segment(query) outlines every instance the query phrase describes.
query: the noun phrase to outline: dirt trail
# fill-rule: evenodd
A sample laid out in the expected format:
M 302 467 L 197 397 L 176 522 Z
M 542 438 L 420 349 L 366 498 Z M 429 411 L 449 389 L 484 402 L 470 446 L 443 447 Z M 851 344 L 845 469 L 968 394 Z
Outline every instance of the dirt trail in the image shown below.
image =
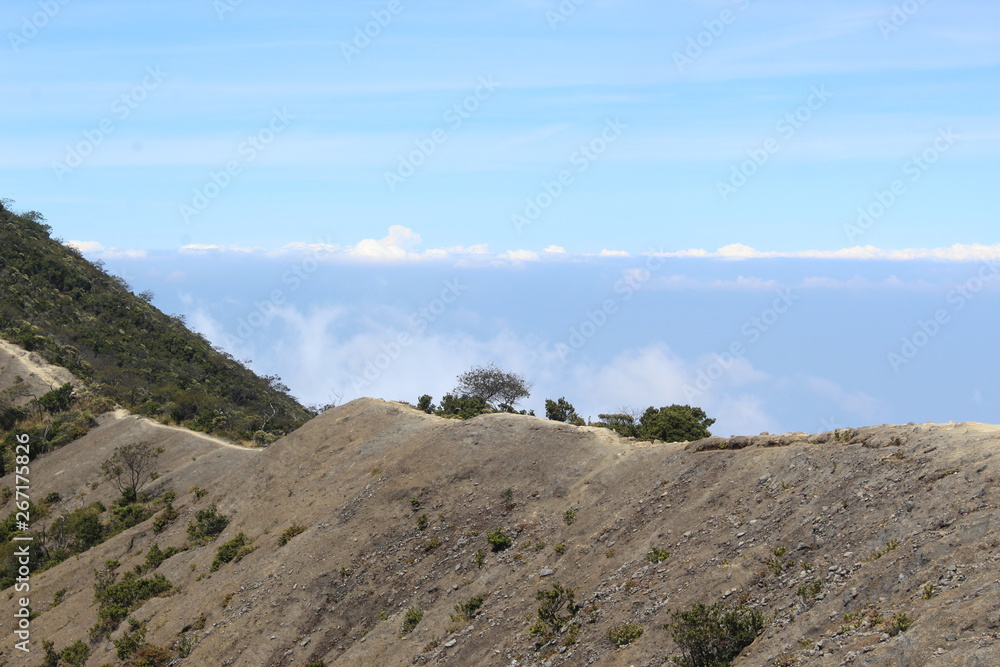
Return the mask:
M 82 386 L 82 382 L 66 369 L 58 366 L 51 365 L 38 355 L 0 338 L 0 391 L 9 388 L 15 383 L 15 379 L 18 375 L 23 379 L 33 394 L 39 396 L 68 382 L 76 386 Z
M 123 408 L 120 408 L 109 414 L 118 420 L 122 420 L 130 418 L 156 428 L 170 430 L 182 433 L 186 436 L 205 441 L 221 446 L 232 448 L 249 452 L 262 452 L 262 448 L 247 447 L 226 439 L 196 431 L 193 431 L 180 426 L 163 424 L 145 417 L 137 415 L 133 415 Z

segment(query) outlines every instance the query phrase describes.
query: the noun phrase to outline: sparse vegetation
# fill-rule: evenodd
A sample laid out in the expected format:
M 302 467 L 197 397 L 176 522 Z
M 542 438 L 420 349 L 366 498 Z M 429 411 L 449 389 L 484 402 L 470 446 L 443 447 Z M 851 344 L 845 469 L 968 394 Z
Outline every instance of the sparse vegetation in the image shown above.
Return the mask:
M 579 609 L 575 602 L 575 591 L 555 582 L 550 589 L 539 590 L 536 594 L 536 599 L 540 602 L 537 612 L 537 620 L 530 630 L 531 635 L 547 638 L 561 631 L 563 627 L 573 619 Z
M 116 447 L 111 457 L 104 461 L 101 467 L 102 472 L 106 478 L 113 482 L 124 500 L 132 504 L 137 500 L 139 490 L 150 477 L 157 457 L 163 452 L 162 448 L 153 448 L 149 443 L 143 442 L 130 444 Z
M 410 606 L 405 613 L 401 632 L 404 635 L 413 631 L 423 618 L 423 611 L 415 607 Z
M 118 582 L 115 571 L 121 565 L 116 561 L 109 561 L 103 569 L 95 572 L 95 600 L 99 606 L 97 623 L 90 630 L 91 640 L 96 641 L 114 631 L 129 613 L 151 598 L 161 596 L 170 591 L 172 586 L 169 580 L 160 573 L 155 573 L 151 578 L 142 578 L 134 572 L 126 572 Z
M 225 565 L 232 562 L 237 562 L 254 550 L 250 540 L 241 532 L 237 536 L 218 547 L 217 552 L 212 564 L 210 571 L 215 572 Z
M 646 556 L 646 560 L 654 564 L 660 563 L 668 558 L 672 555 L 670 551 L 658 548 L 653 548 Z
M 505 534 L 500 528 L 487 534 L 487 539 L 493 551 L 496 552 L 502 551 L 510 547 L 513 543 L 513 539 Z
M 631 623 L 626 623 L 612 627 L 608 630 L 605 637 L 614 645 L 619 647 L 626 646 L 641 637 L 644 631 L 641 625 Z
M 229 522 L 228 517 L 219 513 L 214 503 L 207 508 L 196 512 L 195 517 L 187 526 L 188 539 L 192 546 L 199 546 L 210 542 L 225 529 Z
M 278 540 L 278 546 L 281 547 L 286 545 L 291 539 L 307 530 L 307 527 L 299 524 L 293 524 L 282 533 Z
M 485 559 L 486 555 L 484 549 L 478 549 L 475 555 L 475 562 L 477 567 L 482 568 L 483 564 L 485 563 Z
M 674 658 L 674 662 L 682 667 L 722 667 L 730 665 L 733 660 L 763 632 L 765 625 L 763 614 L 758 610 L 742 606 L 730 607 L 720 603 L 709 605 L 697 603 L 690 609 L 685 611 L 675 610 L 665 627 L 670 631 L 671 637 L 682 651 L 682 656 Z
M 417 528 L 422 531 L 426 529 L 428 525 L 429 521 L 428 517 L 424 514 L 418 517 L 417 522 Z
M 904 613 L 895 613 L 886 626 L 886 630 L 890 636 L 894 636 L 911 628 L 913 624 L 913 620 Z
M 485 596 L 474 596 L 465 602 L 455 605 L 455 613 L 451 615 L 452 620 L 469 622 L 472 621 L 483 605 L 485 601 Z
M 577 510 L 573 508 L 566 510 L 563 516 L 563 521 L 567 526 L 571 526 L 575 521 L 577 514 Z
M 810 581 L 799 586 L 796 591 L 796 595 L 805 600 L 813 598 L 819 594 L 822 590 L 823 585 L 821 581 L 817 580 L 810 580 Z

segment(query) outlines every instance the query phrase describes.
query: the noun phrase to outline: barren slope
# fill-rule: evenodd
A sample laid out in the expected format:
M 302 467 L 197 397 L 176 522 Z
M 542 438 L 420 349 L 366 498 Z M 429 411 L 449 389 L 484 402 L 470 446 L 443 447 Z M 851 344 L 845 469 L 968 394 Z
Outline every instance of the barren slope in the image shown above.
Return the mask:
M 260 453 L 218 447 L 192 461 L 174 456 L 154 490 L 175 490 L 181 516 L 158 536 L 147 522 L 35 578 L 34 637 L 55 639 L 57 649 L 85 636 L 95 618 L 93 571 L 108 558 L 121 559 L 123 572 L 140 563 L 151 544 L 182 546 L 192 513 L 214 502 L 233 520 L 215 543 L 172 556 L 158 568 L 177 588 L 173 596 L 151 599 L 133 615 L 151 619 L 147 641 L 167 647 L 184 636 L 196 646 L 182 664 L 201 665 L 382 665 L 435 664 L 468 665 L 658 665 L 677 651 L 663 625 L 673 610 L 742 596 L 772 618 L 769 627 L 735 664 L 896 665 L 997 665 L 1000 653 L 993 641 L 1000 630 L 1000 570 L 995 533 L 999 499 L 992 456 L 1000 447 L 1000 428 L 975 424 L 874 427 L 846 434 L 796 435 L 653 445 L 619 440 L 608 432 L 515 415 L 487 415 L 466 422 L 442 420 L 394 403 L 362 399 L 329 411 Z M 104 459 L 116 421 L 34 465 L 34 493 L 71 492 L 95 477 L 83 467 Z M 538 606 L 534 592 L 557 581 L 576 590 L 584 619 L 575 645 L 558 640 L 538 647 L 528 632 Z M 870 606 L 885 618 L 903 612 L 915 621 L 908 631 L 889 638 L 880 627 L 849 627 L 843 616 Z M 243 531 L 257 548 L 241 560 L 209 573 L 216 548 Z M 628 621 L 642 625 L 646 633 L 626 648 L 614 648 L 605 637 L 608 628 Z M 473 622 L 453 622 L 454 606 L 478 595 L 487 598 Z M 498 528 L 516 539 L 510 549 L 492 553 L 486 534 Z M 410 606 L 424 610 L 423 619 L 409 635 L 400 636 L 403 614 Z M 112 646 L 94 645 L 88 666 L 116 662 Z M 26 661 L 6 644 L 0 657 L 14 664 L 39 664 L 38 653 Z M 307 528 L 282 547 L 277 538 L 293 523 Z M 655 566 L 645 559 L 653 547 L 672 553 Z M 817 595 L 798 596 L 800 585 L 819 581 Z M 49 608 L 56 589 L 68 588 L 65 603 Z M 192 484 L 210 489 L 201 500 L 187 491 Z M 79 470 L 73 484 L 64 485 L 70 468 Z M 571 525 L 564 518 L 568 509 L 577 510 Z
M 16 397 L 12 402 L 16 405 L 21 405 L 31 400 L 32 396 L 38 397 L 68 382 L 78 386 L 83 385 L 71 372 L 64 368 L 50 364 L 36 354 L 29 352 L 0 338 L 0 393 L 16 386 L 19 378 L 23 381 L 26 392 Z

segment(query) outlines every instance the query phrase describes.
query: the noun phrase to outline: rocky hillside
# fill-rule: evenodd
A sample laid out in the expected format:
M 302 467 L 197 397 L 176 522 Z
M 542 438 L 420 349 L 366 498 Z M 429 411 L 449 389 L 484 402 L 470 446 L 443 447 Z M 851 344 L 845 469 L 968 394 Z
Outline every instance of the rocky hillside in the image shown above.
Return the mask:
M 1000 567 L 996 528 L 1000 499 L 994 455 L 1000 448 L 1000 427 L 972 424 L 886 426 L 814 435 L 761 436 L 672 444 L 628 442 L 603 429 L 570 426 L 527 416 L 492 414 L 466 421 L 444 420 L 396 403 L 361 399 L 329 411 L 263 450 L 245 451 L 132 416 L 107 417 L 85 437 L 32 463 L 33 497 L 59 494 L 49 516 L 117 497 L 95 466 L 118 442 L 173 440 L 158 464 L 159 477 L 145 488 L 154 500 L 172 491 L 176 518 L 147 520 L 46 571 L 32 575 L 33 653 L 28 656 L 3 643 L 0 664 L 40 666 L 42 639 L 86 653 L 85 665 L 122 664 L 116 652 L 130 643 L 143 654 L 185 665 L 586 665 L 615 666 L 664 665 L 681 652 L 664 624 L 696 603 L 742 604 L 762 612 L 767 625 L 734 665 L 1000 665 Z M 152 596 L 136 604 L 101 638 L 88 631 L 111 612 L 95 600 L 95 583 L 134 581 L 138 568 Z M 548 637 L 540 621 L 538 591 L 558 591 L 556 584 L 575 593 L 575 616 Z M 229 524 L 207 544 L 188 529 L 206 526 L 213 505 Z

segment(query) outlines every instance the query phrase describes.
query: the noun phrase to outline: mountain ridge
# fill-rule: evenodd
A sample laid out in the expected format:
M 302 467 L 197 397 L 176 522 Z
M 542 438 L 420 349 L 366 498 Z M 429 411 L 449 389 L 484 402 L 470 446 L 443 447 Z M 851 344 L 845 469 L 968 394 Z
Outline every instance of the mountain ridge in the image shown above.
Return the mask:
M 265 449 L 246 454 L 216 450 L 161 475 L 147 490 L 155 497 L 173 490 L 179 517 L 158 534 L 145 522 L 37 576 L 36 586 L 44 602 L 61 586 L 69 589 L 60 605 L 39 604 L 38 636 L 59 637 L 57 649 L 85 635 L 97 612 L 91 581 L 106 559 L 119 558 L 123 572 L 141 564 L 151 545 L 185 547 L 187 523 L 213 503 L 231 522 L 211 544 L 182 550 L 158 566 L 176 592 L 151 599 L 132 613 L 150 621 L 146 641 L 159 647 L 191 646 L 182 664 L 326 665 L 660 665 L 679 652 L 663 624 L 691 604 L 742 601 L 767 615 L 767 628 L 733 665 L 996 665 L 1000 612 L 996 608 L 1000 567 L 992 529 L 1000 499 L 993 472 L 1000 427 L 980 424 L 919 424 L 871 427 L 823 434 L 766 435 L 685 443 L 645 443 L 623 440 L 605 429 L 571 426 L 529 416 L 490 414 L 462 422 L 431 416 L 399 403 L 360 399 L 330 410 Z M 579 629 L 544 640 L 529 634 L 537 615 L 536 593 L 557 581 L 577 592 Z M 100 430 L 35 463 L 40 493 L 63 482 L 45 469 L 47 457 L 91 458 Z M 243 533 L 254 550 L 213 573 L 210 569 L 218 547 Z M 644 634 L 626 647 L 616 647 L 605 635 L 625 622 L 640 625 Z M 485 600 L 472 621 L 454 621 L 455 607 L 479 595 Z M 92 645 L 89 666 L 115 662 L 114 648 L 106 641 Z M 487 537 L 496 530 L 512 538 L 511 546 L 494 552 Z M 423 614 L 409 634 L 400 630 L 411 607 Z M 890 633 L 889 622 L 901 614 L 913 623 L 906 631 Z M 101 483 L 80 504 L 113 490 Z M 190 484 L 205 484 L 207 495 L 196 498 Z M 3 651 L 10 664 L 35 664 Z M 670 554 L 655 564 L 648 559 L 653 550 Z

